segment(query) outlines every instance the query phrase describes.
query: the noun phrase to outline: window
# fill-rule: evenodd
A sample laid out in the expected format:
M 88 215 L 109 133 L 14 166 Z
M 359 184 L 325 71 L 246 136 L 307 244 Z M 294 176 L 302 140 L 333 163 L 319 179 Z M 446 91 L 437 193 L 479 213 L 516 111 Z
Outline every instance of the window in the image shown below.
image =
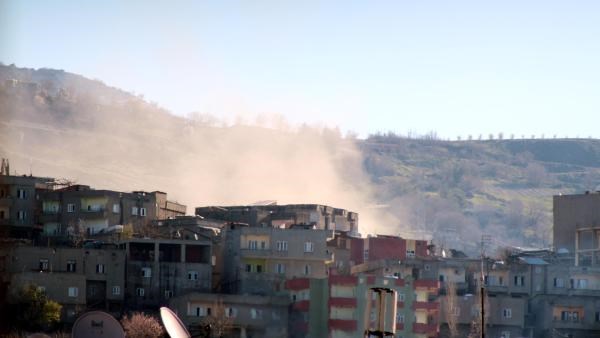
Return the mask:
M 40 259 L 39 264 L 39 270 L 42 271 L 47 271 L 49 268 L 49 260 L 47 259 Z
M 596 311 L 595 314 L 595 322 L 600 322 L 600 312 Z
M 117 214 L 120 213 L 120 205 L 118 204 L 113 204 L 113 205 L 112 209 L 113 213 Z
M 26 199 L 27 197 L 27 191 L 23 189 L 17 189 L 17 198 L 20 199 Z
M 248 244 L 248 248 L 251 250 L 257 250 L 257 241 L 255 240 L 249 240 Z
M 45 286 L 38 286 L 37 289 L 40 293 L 45 294 L 46 294 L 46 290 Z
M 75 204 L 71 203 L 68 203 L 67 206 L 67 211 L 68 213 L 72 213 L 75 212 Z
M 105 265 L 103 264 L 97 264 L 96 267 L 96 273 L 100 274 L 104 274 L 105 272 Z
M 69 287 L 68 290 L 68 296 L 71 297 L 78 297 L 78 288 L 76 287 Z
M 285 264 L 279 263 L 276 264 L 276 269 L 277 273 L 282 274 L 286 273 L 285 272 Z
M 246 264 L 246 272 L 252 272 L 252 265 L 250 264 Z
M 281 313 L 279 311 L 275 310 L 273 310 L 271 314 L 272 314 L 272 319 L 276 321 L 281 320 Z
M 267 249 L 266 248 L 266 243 L 265 241 L 261 241 L 260 249 L 263 250 Z
M 142 267 L 141 271 L 142 277 L 146 278 L 150 278 L 151 276 L 151 268 L 147 267 Z
M 148 215 L 146 213 L 146 208 L 143 207 L 139 209 L 140 212 L 140 216 L 144 216 Z
M 564 288 L 565 286 L 565 282 L 563 278 L 554 278 L 554 284 L 553 282 L 554 287 L 560 288 Z
M 561 321 L 570 321 L 571 319 L 571 312 L 567 311 L 562 311 L 561 314 Z
M 525 284 L 525 276 L 514 276 L 514 286 L 524 286 Z
M 277 244 L 277 251 L 288 251 L 288 242 L 286 241 L 278 241 Z
M 140 297 L 143 297 L 145 295 L 145 291 L 144 288 L 137 288 L 136 291 L 136 295 Z
M 510 332 L 508 331 L 502 331 L 500 337 L 501 338 L 510 338 Z
M 304 275 L 310 275 L 311 271 L 311 266 L 307 264 L 304 267 Z
M 251 312 L 251 318 L 254 319 L 262 319 L 262 317 L 263 311 L 259 309 L 252 308 L 250 312 Z
M 504 284 L 503 280 L 503 276 L 499 276 L 498 279 L 498 284 L 499 286 L 503 286 Z
M 20 210 L 17 213 L 17 218 L 20 220 L 25 220 L 26 218 L 26 211 Z
M 397 323 L 404 323 L 404 315 L 399 313 L 396 315 L 396 319 Z
M 578 279 L 577 282 L 577 288 L 580 289 L 587 289 L 587 284 L 588 286 L 587 279 Z
M 429 264 L 425 264 L 424 266 L 424 270 L 426 271 L 430 271 L 431 268 Z
M 225 310 L 225 316 L 228 318 L 235 318 L 237 315 L 237 309 L 232 307 L 226 307 Z
M 165 290 L 164 295 L 165 299 L 169 299 L 173 297 L 173 291 L 169 290 Z
M 67 263 L 67 272 L 76 272 L 76 261 L 74 260 L 68 260 Z
M 572 318 L 573 322 L 578 322 L 579 320 L 579 313 L 575 311 L 576 312 L 572 312 Z
M 120 295 L 121 291 L 120 293 L 120 286 L 113 286 L 112 289 L 112 294 L 115 295 Z
M 398 301 L 403 302 L 404 302 L 405 298 L 405 294 L 403 293 L 398 293 Z
M 262 265 L 258 264 L 256 266 L 256 271 L 257 273 L 261 273 L 263 272 Z
M 305 242 L 304 247 L 304 252 L 313 252 L 314 250 L 314 243 L 310 242 Z
M 364 261 L 368 261 L 369 257 L 369 250 L 367 249 L 365 249 L 363 253 L 363 257 Z
M 452 314 L 455 316 L 460 316 L 460 307 L 456 306 L 453 306 L 452 309 Z
M 134 206 L 131 209 L 131 215 L 138 215 L 138 207 Z
M 415 257 L 415 251 L 413 250 L 406 250 L 406 256 L 409 257 Z
M 503 318 L 507 319 L 512 318 L 512 310 L 509 308 L 504 308 L 502 314 L 503 314 Z
M 196 271 L 188 271 L 188 280 L 198 280 L 198 272 Z

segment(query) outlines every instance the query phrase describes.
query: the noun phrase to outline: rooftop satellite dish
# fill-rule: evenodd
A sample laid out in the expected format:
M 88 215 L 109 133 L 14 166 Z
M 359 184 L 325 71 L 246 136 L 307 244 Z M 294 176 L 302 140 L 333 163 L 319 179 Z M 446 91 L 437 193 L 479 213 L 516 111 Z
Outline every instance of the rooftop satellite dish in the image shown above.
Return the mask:
M 92 311 L 85 313 L 78 318 L 74 324 L 72 330 L 72 337 L 79 338 L 95 338 L 106 337 L 125 338 L 125 334 L 119 322 L 108 313 L 100 311 Z
M 43 333 L 33 333 L 35 334 L 28 335 L 27 338 L 51 338 L 51 337 Z
M 166 330 L 170 337 L 175 338 L 190 338 L 191 336 L 186 327 L 177 315 L 173 311 L 166 307 L 160 307 L 160 313 L 163 324 Z

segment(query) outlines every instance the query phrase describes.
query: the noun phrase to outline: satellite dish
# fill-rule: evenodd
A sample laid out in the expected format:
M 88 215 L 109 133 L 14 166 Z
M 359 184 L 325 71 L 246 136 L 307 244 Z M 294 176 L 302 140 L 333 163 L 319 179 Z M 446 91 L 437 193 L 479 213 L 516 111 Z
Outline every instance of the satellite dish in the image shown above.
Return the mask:
M 173 311 L 166 307 L 160 307 L 160 313 L 163 324 L 165 328 L 170 337 L 175 338 L 192 338 L 186 327 L 177 315 Z
M 28 335 L 27 338 L 51 338 L 51 337 L 43 333 L 33 333 L 35 334 Z
M 123 329 L 119 322 L 112 316 L 106 312 L 98 311 L 92 311 L 85 313 L 78 318 L 74 324 L 72 330 L 72 337 L 77 338 L 97 338 L 106 337 L 125 338 L 125 334 Z

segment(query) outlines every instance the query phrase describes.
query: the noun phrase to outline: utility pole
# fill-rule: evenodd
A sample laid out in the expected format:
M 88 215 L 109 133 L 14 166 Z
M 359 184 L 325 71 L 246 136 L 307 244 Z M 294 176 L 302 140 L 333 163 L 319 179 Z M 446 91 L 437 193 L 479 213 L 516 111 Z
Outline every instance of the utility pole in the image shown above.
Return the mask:
M 485 245 L 491 241 L 491 236 L 483 234 L 481 237 L 480 247 L 481 245 L 481 257 L 480 290 L 481 312 L 481 338 L 485 338 L 485 276 L 484 271 L 485 249 Z

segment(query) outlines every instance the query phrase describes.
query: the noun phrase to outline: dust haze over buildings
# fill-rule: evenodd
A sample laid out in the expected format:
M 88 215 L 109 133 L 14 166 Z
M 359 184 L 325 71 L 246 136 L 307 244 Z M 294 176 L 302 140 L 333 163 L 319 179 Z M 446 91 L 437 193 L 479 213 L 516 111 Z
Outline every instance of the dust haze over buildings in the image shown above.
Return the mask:
M 369 209 L 369 205 L 375 205 L 374 190 L 363 168 L 363 158 L 352 138 L 343 138 L 336 129 L 308 126 L 290 127 L 278 116 L 265 116 L 251 125 L 239 122 L 231 125 L 208 114 L 192 114 L 187 118 L 177 117 L 142 98 L 63 71 L 22 69 L 12 66 L 0 66 L 0 154 L 11 159 L 11 167 L 19 173 L 70 178 L 99 188 L 125 190 L 164 190 L 175 199 L 190 206 L 242 204 L 275 198 L 280 204 L 314 202 L 348 209 L 360 213 L 361 233 L 398 233 L 400 221 L 384 209 Z

